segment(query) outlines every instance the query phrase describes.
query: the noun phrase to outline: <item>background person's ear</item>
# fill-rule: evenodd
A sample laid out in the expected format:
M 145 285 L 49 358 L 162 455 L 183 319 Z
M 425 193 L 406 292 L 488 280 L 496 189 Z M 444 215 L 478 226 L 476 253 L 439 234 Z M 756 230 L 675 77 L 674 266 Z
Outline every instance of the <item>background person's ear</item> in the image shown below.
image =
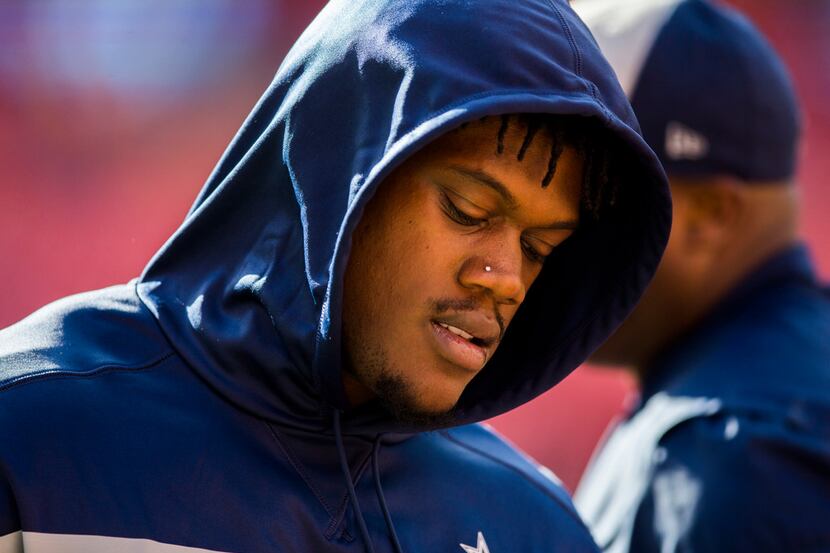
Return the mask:
M 695 256 L 707 264 L 717 263 L 720 256 L 724 254 L 742 222 L 745 214 L 744 204 L 739 185 L 726 179 L 701 183 L 683 182 L 672 185 L 673 195 L 679 205 L 678 216 L 675 220 L 678 232 L 682 232 L 682 246 L 687 255 Z

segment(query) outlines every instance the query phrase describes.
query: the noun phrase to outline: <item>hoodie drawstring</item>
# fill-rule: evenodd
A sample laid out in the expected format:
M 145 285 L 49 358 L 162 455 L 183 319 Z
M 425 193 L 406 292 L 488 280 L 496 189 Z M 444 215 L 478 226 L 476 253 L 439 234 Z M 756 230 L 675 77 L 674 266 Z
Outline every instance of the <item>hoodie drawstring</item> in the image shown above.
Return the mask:
M 338 452 L 341 469 L 345 478 L 350 500 L 352 505 L 362 538 L 364 542 L 367 553 L 374 553 L 374 549 L 369 534 L 363 515 L 358 502 L 351 473 L 349 468 L 342 437 L 340 421 L 340 411 L 334 409 L 333 421 L 336 444 Z
M 348 464 L 342 435 L 340 419 L 341 412 L 334 409 L 333 422 L 336 444 L 340 464 L 346 483 L 350 500 L 367 553 L 374 553 L 373 545 L 357 499 L 354 484 Z M 372 470 L 374 474 L 375 488 L 394 549 L 395 553 L 403 553 L 384 496 L 380 480 L 378 454 L 380 447 L 380 435 L 373 444 L 372 459 Z
M 380 442 L 381 438 L 379 435 L 374 444 L 372 456 L 372 469 L 374 475 L 375 487 L 378 498 L 391 539 L 395 553 L 403 553 L 385 499 L 382 488 L 380 478 L 378 455 L 380 447 Z

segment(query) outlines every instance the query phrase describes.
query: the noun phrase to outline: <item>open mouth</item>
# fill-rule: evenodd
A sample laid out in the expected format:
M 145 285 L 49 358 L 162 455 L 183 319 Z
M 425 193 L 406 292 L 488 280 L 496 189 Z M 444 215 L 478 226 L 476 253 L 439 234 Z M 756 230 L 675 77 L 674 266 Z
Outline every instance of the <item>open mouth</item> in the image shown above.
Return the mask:
M 435 321 L 436 324 L 446 329 L 450 332 L 470 342 L 474 345 L 484 348 L 488 346 L 488 341 L 477 337 L 469 333 L 464 330 L 449 324 L 438 321 Z
M 495 340 L 478 337 L 467 330 L 440 320 L 433 320 L 430 325 L 434 336 L 438 354 L 455 366 L 474 372 L 481 370 L 488 360 Z

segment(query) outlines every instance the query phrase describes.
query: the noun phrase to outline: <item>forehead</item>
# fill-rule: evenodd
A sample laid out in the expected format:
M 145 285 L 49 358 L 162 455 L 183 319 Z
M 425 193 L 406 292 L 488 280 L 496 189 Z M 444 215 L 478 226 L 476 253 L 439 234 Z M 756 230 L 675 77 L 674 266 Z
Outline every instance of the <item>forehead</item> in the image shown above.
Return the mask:
M 570 145 L 566 144 L 555 147 L 555 138 L 549 128 L 543 126 L 531 133 L 531 139 L 528 143 L 528 124 L 522 119 L 514 116 L 509 118 L 506 127 L 501 117 L 490 117 L 473 122 L 445 134 L 428 145 L 411 160 L 419 169 L 434 171 L 459 170 L 469 173 L 480 172 L 497 179 L 515 196 L 529 201 L 557 199 L 572 200 L 579 197 L 582 185 L 583 155 Z M 550 168 L 552 159 L 555 163 L 555 172 L 548 186 L 541 187 Z

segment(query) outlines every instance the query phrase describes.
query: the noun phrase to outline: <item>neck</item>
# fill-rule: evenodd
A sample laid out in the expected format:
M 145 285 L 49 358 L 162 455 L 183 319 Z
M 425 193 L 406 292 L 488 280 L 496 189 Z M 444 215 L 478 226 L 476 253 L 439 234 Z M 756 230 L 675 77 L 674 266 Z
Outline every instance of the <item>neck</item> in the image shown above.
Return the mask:
M 344 392 L 352 407 L 356 407 L 362 405 L 375 398 L 376 396 L 373 391 L 363 384 L 354 376 L 350 372 L 343 371 L 343 380 Z
M 747 279 L 771 258 L 798 242 L 797 234 L 777 232 L 755 241 L 755 248 L 743 248 L 744 251 L 752 250 L 745 255 L 738 271 L 728 267 L 724 268 L 723 277 L 720 281 L 708 285 L 709 295 L 699 294 L 696 311 L 688 314 L 685 324 L 679 325 L 679 331 L 670 338 L 663 340 L 646 356 L 640 357 L 638 362 L 626 368 L 642 387 L 643 381 L 651 376 L 656 361 L 706 323 L 707 318 Z

